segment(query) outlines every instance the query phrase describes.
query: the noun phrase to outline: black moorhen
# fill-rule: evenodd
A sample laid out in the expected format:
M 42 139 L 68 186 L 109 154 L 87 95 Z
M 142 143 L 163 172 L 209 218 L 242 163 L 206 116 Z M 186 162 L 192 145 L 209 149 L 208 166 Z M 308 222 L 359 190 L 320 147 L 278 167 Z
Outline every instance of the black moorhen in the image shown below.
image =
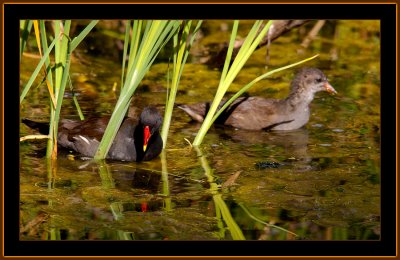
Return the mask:
M 126 161 L 146 161 L 154 159 L 161 153 L 163 142 L 159 132 L 162 122 L 162 117 L 156 108 L 152 107 L 145 107 L 142 112 L 139 119 L 128 117 L 124 118 L 111 147 L 107 155 L 107 159 Z M 110 118 L 111 117 L 104 117 L 100 118 L 92 118 L 80 121 L 64 119 L 60 121 L 58 137 L 58 145 L 75 151 L 84 156 L 90 157 L 94 157 L 100 142 Z M 48 134 L 48 124 L 36 122 L 24 118 L 22 122 L 31 128 L 35 129 L 44 134 Z
M 285 99 L 267 99 L 260 97 L 241 97 L 235 100 L 219 117 L 216 121 L 216 123 L 232 126 L 239 129 L 256 130 L 292 130 L 300 128 L 308 122 L 310 114 L 310 110 L 309 106 L 314 97 L 314 94 L 320 91 L 325 91 L 335 94 L 335 90 L 329 83 L 323 72 L 315 68 L 302 68 L 296 75 L 291 84 L 291 90 L 289 96 Z M 198 103 L 191 105 L 182 105 L 178 106 L 196 121 L 202 122 L 210 106 L 210 103 Z M 221 102 L 220 107 L 225 103 Z

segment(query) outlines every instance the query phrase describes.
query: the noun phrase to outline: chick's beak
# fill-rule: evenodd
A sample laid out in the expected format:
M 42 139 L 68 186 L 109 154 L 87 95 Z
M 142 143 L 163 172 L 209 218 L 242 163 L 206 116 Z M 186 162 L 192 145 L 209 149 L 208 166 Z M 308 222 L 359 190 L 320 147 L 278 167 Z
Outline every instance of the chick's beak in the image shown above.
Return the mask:
M 326 91 L 331 94 L 337 94 L 336 90 L 327 82 L 325 82 L 324 86 Z
M 144 136 L 143 145 L 143 151 L 145 152 L 147 148 L 148 142 L 151 136 L 150 128 L 149 126 L 145 126 L 144 129 L 144 133 L 143 138 Z

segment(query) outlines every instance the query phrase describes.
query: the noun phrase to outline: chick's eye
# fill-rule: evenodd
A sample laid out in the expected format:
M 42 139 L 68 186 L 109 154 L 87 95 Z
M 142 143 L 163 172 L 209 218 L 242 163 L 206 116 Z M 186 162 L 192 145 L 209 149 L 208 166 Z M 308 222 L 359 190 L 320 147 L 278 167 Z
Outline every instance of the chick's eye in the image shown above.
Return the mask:
M 314 82 L 318 83 L 321 83 L 322 82 L 322 78 L 318 78 L 314 80 L 316 81 Z

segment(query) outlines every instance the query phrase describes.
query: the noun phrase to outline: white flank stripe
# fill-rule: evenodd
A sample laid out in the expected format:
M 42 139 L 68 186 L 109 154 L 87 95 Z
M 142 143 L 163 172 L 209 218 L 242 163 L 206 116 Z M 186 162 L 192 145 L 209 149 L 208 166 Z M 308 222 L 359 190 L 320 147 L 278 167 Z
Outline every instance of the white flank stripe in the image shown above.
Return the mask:
M 90 145 L 90 143 L 88 139 L 81 135 L 78 136 L 89 145 Z

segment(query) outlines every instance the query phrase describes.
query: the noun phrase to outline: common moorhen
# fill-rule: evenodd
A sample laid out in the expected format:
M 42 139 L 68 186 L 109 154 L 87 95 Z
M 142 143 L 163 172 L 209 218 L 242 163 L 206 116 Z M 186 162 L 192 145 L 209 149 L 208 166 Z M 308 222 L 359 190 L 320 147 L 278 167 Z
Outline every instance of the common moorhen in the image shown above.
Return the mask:
M 107 159 L 127 161 L 146 161 L 151 160 L 156 157 L 161 153 L 163 142 L 159 132 L 160 127 L 162 123 L 162 117 L 156 108 L 152 107 L 145 107 L 142 112 L 139 119 L 128 117 L 124 118 L 111 147 L 107 155 Z M 111 117 L 103 117 L 99 118 L 92 118 L 80 121 L 75 120 L 61 119 L 58 132 L 58 145 L 75 151 L 84 156 L 90 157 L 94 157 L 110 118 Z M 23 119 L 22 122 L 31 128 L 35 129 L 44 134 L 48 134 L 48 123 L 43 123 L 35 122 L 28 119 Z
M 235 100 L 219 117 L 215 122 L 241 129 L 254 130 L 292 130 L 300 128 L 308 122 L 310 114 L 310 110 L 309 106 L 314 97 L 314 94 L 320 91 L 325 91 L 335 94 L 335 90 L 329 83 L 323 72 L 315 68 L 302 68 L 296 75 L 291 84 L 291 90 L 289 96 L 284 99 L 267 99 L 260 97 L 241 97 Z M 199 103 L 190 105 L 183 105 L 177 106 L 188 114 L 194 121 L 202 122 L 210 106 L 210 103 Z M 222 101 L 219 108 L 225 103 Z

